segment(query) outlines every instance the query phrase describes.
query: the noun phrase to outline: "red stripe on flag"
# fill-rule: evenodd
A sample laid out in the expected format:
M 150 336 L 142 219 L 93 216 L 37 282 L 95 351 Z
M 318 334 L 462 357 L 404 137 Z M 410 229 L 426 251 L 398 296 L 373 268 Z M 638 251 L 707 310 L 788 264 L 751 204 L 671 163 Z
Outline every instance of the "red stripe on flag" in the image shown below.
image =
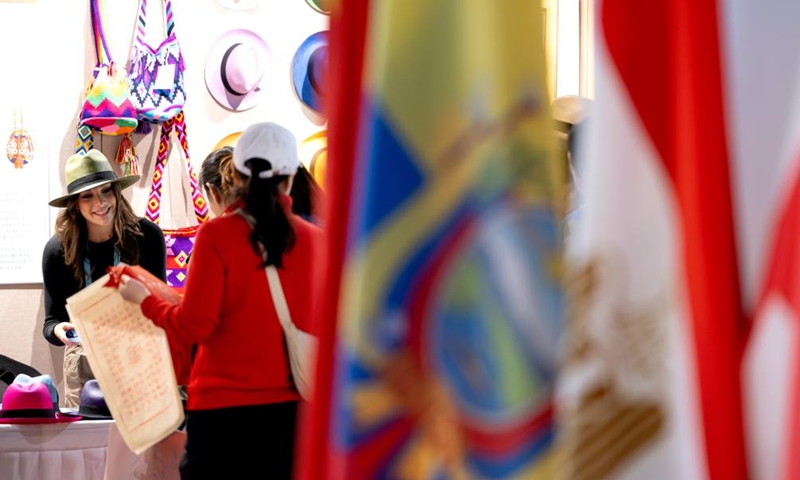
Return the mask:
M 680 209 L 686 279 L 689 293 L 708 469 L 711 480 L 747 479 L 743 431 L 740 370 L 744 331 L 732 210 L 724 110 L 723 106 L 717 5 L 714 0 L 674 0 L 667 2 L 632 0 L 603 0 L 601 10 L 601 23 L 609 53 L 634 106 L 670 177 Z
M 295 477 L 302 480 L 321 480 L 337 478 L 345 472 L 340 460 L 331 450 L 331 406 L 333 395 L 333 370 L 336 362 L 335 349 L 341 272 L 345 254 L 349 207 L 352 190 L 356 136 L 358 130 L 364 50 L 369 0 L 332 1 L 329 28 L 330 73 L 328 77 L 329 91 L 337 94 L 327 96 L 328 128 L 328 166 L 324 180 L 326 201 L 322 217 L 326 227 L 326 255 L 323 272 L 319 282 L 320 300 L 317 306 L 317 318 L 323 319 L 316 327 L 320 339 L 314 400 L 301 411 Z
M 763 309 L 765 303 L 771 295 L 778 294 L 789 304 L 795 316 L 800 315 L 800 246 L 798 242 L 800 238 L 800 179 L 794 170 L 792 190 L 782 207 L 778 221 L 763 291 L 759 299 L 759 312 Z M 793 361 L 790 368 L 794 375 L 789 391 L 790 396 L 789 407 L 790 422 L 788 426 L 783 458 L 785 463 L 780 471 L 784 472 L 783 478 L 790 480 L 800 479 L 800 455 L 796 455 L 800 448 L 800 354 L 795 348 Z M 800 162 L 800 157 L 795 161 Z

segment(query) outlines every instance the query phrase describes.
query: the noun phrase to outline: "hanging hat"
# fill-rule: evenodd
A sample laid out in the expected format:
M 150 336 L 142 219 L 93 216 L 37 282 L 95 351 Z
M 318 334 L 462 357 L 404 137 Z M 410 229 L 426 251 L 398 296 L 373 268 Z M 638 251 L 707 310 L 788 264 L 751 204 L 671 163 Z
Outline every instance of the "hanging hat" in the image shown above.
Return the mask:
M 323 116 L 325 108 L 324 103 L 328 70 L 328 31 L 320 31 L 311 35 L 304 40 L 295 53 L 292 62 L 292 82 L 296 96 L 304 104 L 315 112 Z
M 233 10 L 241 11 L 245 10 L 249 10 L 257 6 L 260 2 L 260 0 L 217 0 L 217 3 L 228 9 Z
M 271 163 L 272 169 L 260 172 L 259 177 L 264 179 L 279 175 L 290 175 L 296 172 L 300 165 L 296 140 L 291 131 L 278 124 L 270 122 L 254 123 L 243 132 L 234 149 L 233 160 L 235 168 L 241 173 L 251 177 L 251 170 L 246 164 L 248 160 L 255 158 L 265 159 Z
M 206 58 L 205 77 L 207 88 L 214 99 L 225 108 L 236 111 L 242 111 L 254 107 L 262 98 L 264 91 L 261 86 L 272 63 L 271 52 L 266 42 L 255 32 L 245 29 L 233 29 L 221 35 L 212 45 Z
M 314 180 L 321 186 L 325 186 L 323 181 L 325 174 L 325 170 L 327 166 L 327 130 L 322 130 L 309 136 L 302 141 L 299 148 L 300 161 L 314 178 Z
M 122 190 L 134 184 L 140 179 L 140 175 L 132 175 L 117 177 L 112 170 L 111 166 L 104 154 L 98 150 L 92 149 L 85 154 L 77 153 L 68 158 L 65 165 L 65 181 L 67 188 L 67 194 L 54 199 L 49 202 L 50 206 L 62 208 L 66 207 L 70 198 L 82 192 L 104 185 L 117 182 Z
M 2 404 L 0 408 L 0 424 L 40 424 L 73 422 L 81 420 L 81 416 L 66 415 L 56 411 L 53 405 L 49 388 L 45 383 L 39 382 L 20 383 L 14 382 L 6 389 L 2 398 Z
M 217 150 L 226 146 L 234 147 L 240 136 L 242 132 L 235 132 L 226 136 L 218 142 L 212 149 L 212 151 Z
M 555 122 L 555 127 L 556 131 L 566 133 L 570 130 L 572 126 L 578 123 L 588 116 L 591 110 L 593 104 L 593 100 L 587 97 L 576 95 L 566 95 L 557 98 L 552 102 L 551 109 L 551 114 Z
M 320 13 L 325 14 L 330 14 L 332 0 L 306 0 L 307 4 L 315 10 Z

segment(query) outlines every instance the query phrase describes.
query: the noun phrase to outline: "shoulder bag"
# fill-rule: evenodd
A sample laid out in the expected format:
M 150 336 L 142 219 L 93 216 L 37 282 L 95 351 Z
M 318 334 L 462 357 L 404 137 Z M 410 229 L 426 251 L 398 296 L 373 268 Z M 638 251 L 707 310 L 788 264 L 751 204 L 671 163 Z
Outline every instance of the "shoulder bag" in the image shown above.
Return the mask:
M 170 0 L 156 0 L 164 6 L 164 18 L 166 36 L 156 49 L 145 41 L 147 10 L 147 0 L 140 0 L 140 5 L 128 69 L 131 95 L 140 121 L 144 122 L 137 131 L 141 133 L 149 133 L 149 123 L 160 124 L 177 116 L 185 104 L 184 73 L 185 66 L 181 49 L 175 34 L 173 13 Z
M 198 227 L 209 219 L 209 210 L 196 174 L 192 167 L 189 154 L 184 113 L 180 111 L 177 116 L 164 122 L 160 136 L 157 159 L 150 190 L 147 206 L 146 217 L 158 225 L 160 218 L 160 212 L 165 170 L 169 156 L 170 144 L 170 135 L 174 131 L 183 150 L 186 170 L 189 182 L 197 225 L 173 229 L 162 229 L 165 239 L 167 254 L 167 284 L 176 290 L 179 294 L 183 293 L 187 272 L 188 264 L 194 245 L 194 241 Z
M 103 26 L 104 20 L 104 6 L 101 0 L 90 0 L 90 12 L 94 45 L 97 63 L 94 69 L 92 79 L 86 90 L 85 99 L 80 113 L 79 128 L 84 127 L 103 134 L 114 135 L 122 135 L 132 132 L 137 126 L 137 111 L 132 102 L 127 76 L 124 70 L 119 68 L 112 58 Z

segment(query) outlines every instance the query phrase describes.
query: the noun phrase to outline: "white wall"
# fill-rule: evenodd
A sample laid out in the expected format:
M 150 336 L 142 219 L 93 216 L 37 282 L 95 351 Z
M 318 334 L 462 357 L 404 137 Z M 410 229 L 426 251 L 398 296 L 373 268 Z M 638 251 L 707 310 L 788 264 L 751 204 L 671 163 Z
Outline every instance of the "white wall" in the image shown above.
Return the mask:
M 328 17 L 316 12 L 303 0 L 261 0 L 259 6 L 249 11 L 228 10 L 213 0 L 172 0 L 176 32 L 186 63 L 187 104 L 185 108 L 189 145 L 194 167 L 198 170 L 203 159 L 220 139 L 257 121 L 277 121 L 293 131 L 299 140 L 326 127 L 323 120 L 302 106 L 293 93 L 289 68 L 294 51 L 307 36 L 328 27 Z M 0 76 L 0 129 L 11 117 L 10 108 L 22 108 L 44 144 L 37 148 L 37 160 L 49 166 L 49 199 L 64 193 L 63 162 L 74 152 L 75 124 L 82 101 L 82 93 L 95 61 L 88 15 L 88 0 L 0 0 L 0 25 L 21 24 L 12 39 L 0 35 L 0 62 L 3 72 Z M 219 35 L 232 28 L 248 28 L 260 34 L 270 47 L 274 62 L 263 87 L 267 90 L 260 104 L 246 112 L 232 112 L 221 107 L 207 91 L 204 78 L 205 59 L 208 48 Z M 61 348 L 50 347 L 41 335 L 43 309 L 40 285 L 0 286 L 0 352 L 31 364 L 61 382 Z M 132 40 L 138 5 L 137 0 L 106 0 L 108 36 L 115 61 L 126 61 Z M 173 144 L 168 174 L 170 194 L 165 189 L 161 225 L 167 227 L 178 227 L 195 223 L 191 205 L 181 193 L 183 167 L 177 144 Z M 136 145 L 143 173 L 143 179 L 126 193 L 137 213 L 144 214 L 154 164 L 156 132 L 146 138 L 136 137 Z M 97 136 L 96 145 L 112 160 L 119 138 Z M 56 210 L 52 208 L 49 221 L 51 233 Z M 151 14 L 160 2 L 150 0 Z M 153 38 L 149 42 L 157 45 L 162 38 Z M 0 139 L 5 139 L 8 132 L 0 130 Z M 47 199 L 35 198 L 30 201 L 46 203 Z

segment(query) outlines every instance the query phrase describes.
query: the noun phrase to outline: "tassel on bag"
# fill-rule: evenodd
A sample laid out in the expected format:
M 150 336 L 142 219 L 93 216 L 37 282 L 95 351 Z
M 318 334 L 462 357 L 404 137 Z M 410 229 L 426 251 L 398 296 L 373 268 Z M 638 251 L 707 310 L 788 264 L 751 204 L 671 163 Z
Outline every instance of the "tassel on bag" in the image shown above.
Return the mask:
M 135 175 L 139 174 L 139 164 L 132 138 L 132 134 L 128 133 L 122 138 L 116 153 L 115 161 L 122 166 L 123 175 Z

